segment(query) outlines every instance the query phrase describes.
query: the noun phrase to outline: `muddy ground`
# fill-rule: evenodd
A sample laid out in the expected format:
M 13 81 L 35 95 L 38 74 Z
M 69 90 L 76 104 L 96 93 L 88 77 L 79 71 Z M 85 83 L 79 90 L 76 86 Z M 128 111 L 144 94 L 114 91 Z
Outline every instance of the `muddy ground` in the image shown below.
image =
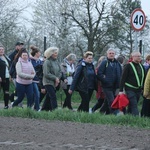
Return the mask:
M 112 126 L 106 125 L 102 125 L 86 124 L 69 122 L 55 121 L 49 121 L 32 119 L 5 117 L 0 117 L 0 150 L 150 150 L 150 130 L 146 129 L 140 129 L 128 127 Z

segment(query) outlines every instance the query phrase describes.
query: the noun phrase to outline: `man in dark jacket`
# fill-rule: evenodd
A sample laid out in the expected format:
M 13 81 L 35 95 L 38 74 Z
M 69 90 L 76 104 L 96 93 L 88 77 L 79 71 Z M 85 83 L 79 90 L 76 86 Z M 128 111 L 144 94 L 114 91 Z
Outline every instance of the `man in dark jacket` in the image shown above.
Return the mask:
M 15 81 L 16 77 L 16 68 L 15 70 L 16 61 L 14 61 L 16 55 L 18 54 L 19 50 L 21 50 L 23 47 L 24 43 L 18 42 L 16 42 L 15 46 L 15 50 L 14 51 L 10 53 L 9 57 L 10 61 L 11 65 L 10 63 L 10 68 L 9 72 L 15 86 L 16 84 L 16 79 Z M 12 103 L 14 100 L 14 96 L 18 95 L 16 93 L 16 89 L 15 92 L 14 92 L 10 95 L 10 99 Z
M 11 61 L 11 63 L 12 63 L 15 57 L 18 52 L 23 46 L 24 44 L 20 42 L 17 42 L 15 45 L 15 50 L 14 51 L 10 53 L 9 57 Z
M 109 107 L 110 113 L 114 113 L 114 110 L 112 110 L 111 105 L 113 101 L 115 98 L 115 93 L 118 88 L 119 88 L 121 73 L 122 75 L 122 69 L 121 65 L 115 58 L 115 51 L 113 49 L 109 49 L 107 52 L 107 59 L 105 60 L 103 60 L 98 69 L 98 73 L 97 76 L 100 81 L 101 81 L 104 94 L 105 94 L 107 101 L 105 102 L 107 102 Z
M 126 93 L 129 100 L 128 113 L 132 113 L 131 114 L 137 116 L 139 115 L 138 106 L 138 102 L 141 95 L 142 90 L 144 82 L 145 76 L 145 71 L 143 65 L 141 65 L 141 53 L 136 51 L 131 54 L 132 58 L 132 62 L 128 63 L 124 68 L 123 73 L 121 79 L 120 88 L 120 90 L 119 94 L 122 94 L 124 89 Z

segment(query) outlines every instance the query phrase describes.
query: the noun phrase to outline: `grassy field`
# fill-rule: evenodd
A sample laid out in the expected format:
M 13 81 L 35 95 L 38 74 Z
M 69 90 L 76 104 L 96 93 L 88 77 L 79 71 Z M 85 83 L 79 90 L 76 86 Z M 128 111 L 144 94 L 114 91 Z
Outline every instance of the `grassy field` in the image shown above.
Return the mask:
M 6 110 L 2 109 L 0 109 L 0 116 L 14 117 L 31 118 L 39 119 L 52 120 L 69 121 L 85 123 L 103 124 L 116 125 L 129 126 L 143 128 L 150 128 L 150 118 L 135 117 L 130 115 L 124 115 L 120 116 L 108 115 L 101 114 L 98 112 L 90 114 L 89 113 L 81 112 L 74 112 L 67 109 L 61 109 L 65 96 L 63 90 L 61 90 L 57 92 L 58 104 L 59 109 L 56 110 L 52 112 L 44 112 L 46 111 L 37 112 L 31 109 L 27 108 L 21 109 L 23 108 L 15 108 Z M 79 106 L 81 99 L 78 93 L 79 92 L 74 92 L 72 98 L 72 104 L 73 108 L 77 108 Z M 92 107 L 96 102 L 96 100 L 95 93 L 93 93 L 92 99 L 90 103 L 90 107 Z M 142 97 L 139 103 L 139 109 L 141 109 L 142 99 Z M 14 87 L 11 83 L 11 90 L 9 91 L 13 92 L 14 88 Z M 2 93 L 1 91 L 0 97 L 1 103 L 3 103 L 2 98 Z M 26 105 L 26 100 L 24 100 L 24 105 Z
M 98 113 L 88 114 L 90 113 L 80 112 L 74 112 L 67 109 L 58 109 L 52 112 L 44 112 L 46 111 L 37 112 L 28 108 L 23 108 L 25 109 L 19 108 L 14 108 L 12 109 L 7 110 L 1 109 L 0 112 L 0 116 L 11 117 L 16 117 L 36 119 L 53 120 L 68 121 L 84 123 L 102 124 L 113 125 L 117 125 L 142 128 L 150 129 L 150 119 L 148 118 L 135 117 L 130 115 L 117 116 L 111 115 L 103 115 L 97 112 Z

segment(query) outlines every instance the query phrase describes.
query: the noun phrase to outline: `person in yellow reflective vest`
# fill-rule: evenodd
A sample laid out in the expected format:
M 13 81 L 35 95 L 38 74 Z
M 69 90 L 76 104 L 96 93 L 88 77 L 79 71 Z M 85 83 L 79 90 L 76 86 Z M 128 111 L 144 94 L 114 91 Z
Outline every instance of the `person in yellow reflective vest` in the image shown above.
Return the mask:
M 138 102 L 140 98 L 144 82 L 145 76 L 145 70 L 142 64 L 141 63 L 141 53 L 137 51 L 135 51 L 131 53 L 132 58 L 132 62 L 129 63 L 124 67 L 121 79 L 119 90 L 120 91 L 119 94 L 126 93 L 129 100 L 128 113 L 132 113 L 131 114 L 136 116 L 139 115 L 138 104 Z

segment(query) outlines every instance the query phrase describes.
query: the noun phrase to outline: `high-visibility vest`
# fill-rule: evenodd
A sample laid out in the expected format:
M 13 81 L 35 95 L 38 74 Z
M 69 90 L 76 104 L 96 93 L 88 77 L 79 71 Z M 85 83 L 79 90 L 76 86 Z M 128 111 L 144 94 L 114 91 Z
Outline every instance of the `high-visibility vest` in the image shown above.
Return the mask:
M 132 62 L 128 63 L 130 64 L 133 70 L 137 81 L 138 87 L 132 85 L 126 82 L 125 85 L 132 88 L 139 89 L 141 87 L 142 87 L 144 80 L 144 70 L 141 64 L 139 64 L 141 68 L 142 72 L 142 77 L 141 82 L 140 82 L 138 74 L 135 68 L 135 67 Z

